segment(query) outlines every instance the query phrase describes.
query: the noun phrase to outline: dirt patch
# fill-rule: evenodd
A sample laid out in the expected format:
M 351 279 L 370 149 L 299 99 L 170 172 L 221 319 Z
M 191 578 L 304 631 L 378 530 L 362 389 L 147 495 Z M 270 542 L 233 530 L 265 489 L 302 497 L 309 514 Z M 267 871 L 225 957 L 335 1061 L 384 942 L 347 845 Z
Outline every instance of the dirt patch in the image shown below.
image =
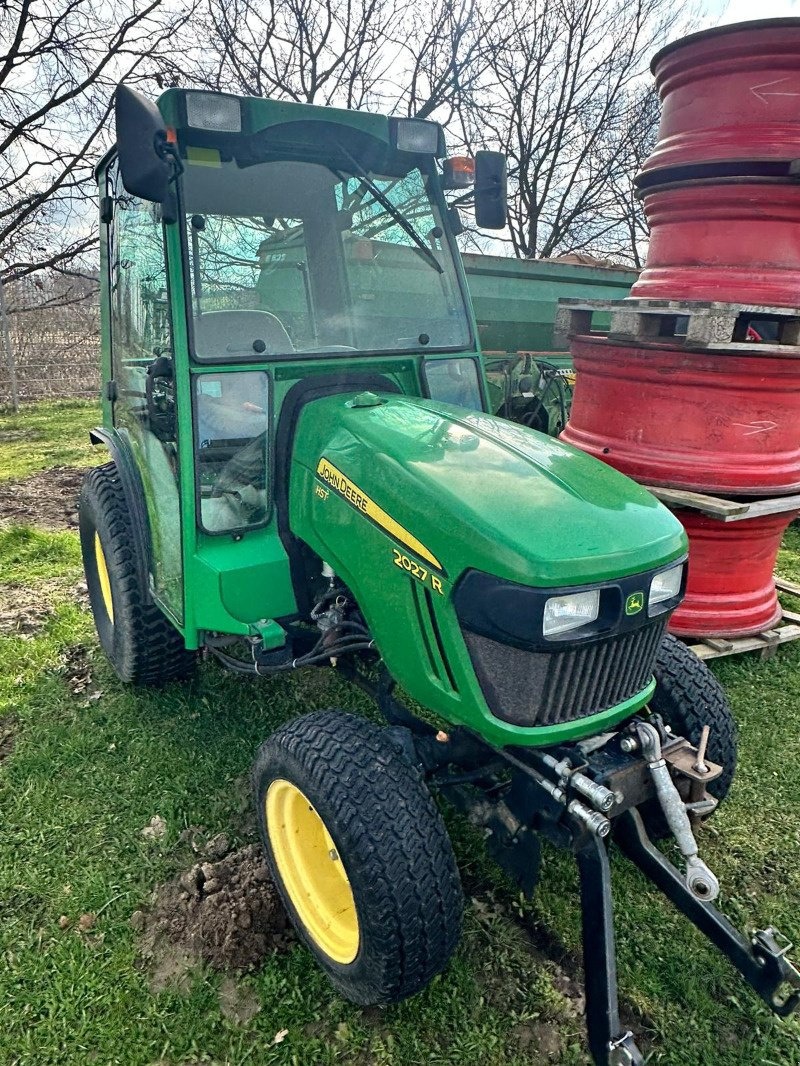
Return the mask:
M 520 1050 L 530 1056 L 533 1063 L 558 1062 L 563 1056 L 563 1041 L 556 1025 L 540 1022 L 533 1023 L 521 1023 L 514 1027 L 512 1034 Z
M 65 582 L 59 578 L 51 581 L 37 582 L 31 585 L 20 585 L 14 584 L 0 585 L 0 635 L 12 635 L 32 639 L 54 613 L 55 608 L 51 601 L 54 594 L 63 594 L 65 590 Z
M 238 984 L 232 977 L 225 977 L 220 985 L 219 992 L 220 1009 L 223 1016 L 236 1024 L 245 1025 L 249 1023 L 261 1009 L 261 1004 L 259 998 L 254 989 Z
M 21 479 L 0 482 L 0 520 L 5 524 L 33 525 L 49 529 L 77 529 L 78 522 L 77 507 L 80 490 L 85 470 L 62 466 L 56 466 Z
M 0 589 L 0 635 L 21 637 L 25 639 L 32 639 L 43 627 L 54 612 L 54 608 L 42 599 L 42 594 L 34 587 L 27 590 L 14 588 L 13 593 L 20 593 L 23 603 L 17 602 L 12 608 L 6 601 L 11 599 L 10 593 L 12 590 Z
M 0 636 L 8 635 L 31 639 L 36 636 L 55 612 L 58 601 L 71 600 L 86 610 L 89 604 L 86 584 L 81 582 L 75 586 L 72 578 L 54 578 L 35 582 L 29 585 L 0 583 Z
M 150 910 L 134 912 L 130 923 L 142 933 L 140 952 L 149 964 L 151 988 L 157 991 L 169 985 L 182 985 L 193 965 L 202 962 L 220 970 L 240 972 L 259 966 L 268 955 L 288 948 L 294 940 L 286 915 L 260 849 L 250 845 L 214 862 L 199 862 L 171 881 L 157 887 Z M 250 1008 L 244 1005 L 239 1012 L 245 1014 Z
M 16 721 L 10 716 L 2 716 L 0 719 L 0 763 L 12 753 L 14 747 L 16 735 Z

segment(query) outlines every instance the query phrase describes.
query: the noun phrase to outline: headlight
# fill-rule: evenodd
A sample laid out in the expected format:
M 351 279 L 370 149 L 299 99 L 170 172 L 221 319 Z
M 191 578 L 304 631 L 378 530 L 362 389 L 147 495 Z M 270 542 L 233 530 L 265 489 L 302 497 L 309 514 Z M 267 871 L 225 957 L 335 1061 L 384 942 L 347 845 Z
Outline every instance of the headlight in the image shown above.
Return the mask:
M 549 598 L 545 603 L 543 618 L 543 635 L 548 638 L 584 626 L 598 618 L 600 603 L 600 589 Z
M 241 103 L 238 97 L 222 94 L 191 91 L 185 94 L 187 123 L 191 127 L 208 131 L 238 133 L 242 130 Z
M 676 598 L 680 594 L 682 583 L 683 563 L 656 574 L 651 581 L 648 603 L 648 614 L 654 614 L 653 610 L 657 605 Z

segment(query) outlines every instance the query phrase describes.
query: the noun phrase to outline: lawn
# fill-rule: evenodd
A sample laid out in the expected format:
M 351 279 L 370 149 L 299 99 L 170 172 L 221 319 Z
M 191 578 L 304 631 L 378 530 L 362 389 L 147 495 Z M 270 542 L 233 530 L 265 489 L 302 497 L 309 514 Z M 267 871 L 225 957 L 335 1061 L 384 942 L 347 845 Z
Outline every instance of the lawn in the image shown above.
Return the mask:
M 480 840 L 457 818 L 448 817 L 469 902 L 463 942 L 451 967 L 423 994 L 397 1007 L 361 1011 L 336 996 L 300 945 L 269 956 L 260 968 L 242 976 L 198 966 L 157 992 L 131 914 L 147 908 L 154 888 L 193 864 L 192 827 L 209 837 L 225 832 L 236 848 L 255 840 L 245 780 L 255 748 L 271 729 L 294 715 L 329 706 L 366 707 L 365 698 L 331 673 L 311 672 L 253 683 L 206 664 L 192 683 L 155 692 L 134 691 L 119 684 L 99 651 L 81 590 L 80 558 L 75 531 L 0 526 L 0 1065 L 117 1064 L 131 1066 L 388 1064 L 446 1066 L 514 1066 L 549 1062 L 570 1066 L 587 1063 L 578 993 L 579 912 L 571 859 L 548 851 L 536 898 L 524 904 L 485 857 Z M 737 927 L 773 925 L 800 941 L 800 646 L 788 645 L 768 662 L 751 656 L 721 661 L 713 667 L 728 692 L 741 728 L 741 767 L 731 797 L 702 838 L 703 854 L 723 883 L 722 907 Z M 730 968 L 617 854 L 614 869 L 622 1005 L 655 1063 L 677 1066 L 800 1066 L 800 1023 L 776 1020 Z M 83 442 L 98 413 L 90 404 L 41 404 L 0 420 L 0 478 L 20 478 L 51 466 L 85 465 L 97 458 Z M 800 537 L 793 531 L 780 558 L 781 573 L 800 580 Z M 141 833 L 156 815 L 165 820 L 165 835 L 149 839 Z
M 99 406 L 93 402 L 80 400 L 65 401 L 61 400 L 23 405 L 19 413 L 0 412 L 0 481 L 20 477 L 54 465 L 87 466 L 96 462 L 97 449 L 90 444 L 87 430 L 100 421 Z

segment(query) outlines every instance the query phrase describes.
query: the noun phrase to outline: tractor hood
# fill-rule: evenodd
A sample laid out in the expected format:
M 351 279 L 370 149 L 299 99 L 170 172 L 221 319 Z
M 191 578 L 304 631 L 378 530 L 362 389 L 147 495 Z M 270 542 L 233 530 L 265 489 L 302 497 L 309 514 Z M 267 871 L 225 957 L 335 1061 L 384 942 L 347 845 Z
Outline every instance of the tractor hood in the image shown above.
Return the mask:
M 345 520 L 355 536 L 360 524 L 376 526 L 417 559 L 434 564 L 453 582 L 466 570 L 475 569 L 527 585 L 547 587 L 598 582 L 656 568 L 686 553 L 687 543 L 681 524 L 651 494 L 603 463 L 570 446 L 501 419 L 428 400 L 390 395 L 338 395 L 313 401 L 304 408 L 296 432 L 293 462 L 305 468 L 303 480 L 320 499 L 325 492 L 346 501 L 350 507 L 314 510 L 313 526 L 323 542 L 328 540 L 320 523 L 339 528 Z M 294 500 L 292 505 L 301 524 L 311 518 L 309 501 Z M 362 512 L 354 526 L 351 511 Z

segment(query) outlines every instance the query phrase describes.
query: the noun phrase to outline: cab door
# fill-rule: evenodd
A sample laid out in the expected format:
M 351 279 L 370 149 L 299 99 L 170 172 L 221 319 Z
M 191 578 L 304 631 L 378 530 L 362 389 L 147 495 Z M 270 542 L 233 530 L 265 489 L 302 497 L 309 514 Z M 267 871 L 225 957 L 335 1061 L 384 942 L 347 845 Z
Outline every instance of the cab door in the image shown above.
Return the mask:
M 109 314 L 112 381 L 110 391 L 113 426 L 130 447 L 140 473 L 149 525 L 151 549 L 150 574 L 152 595 L 180 626 L 184 619 L 183 575 L 176 392 L 173 377 L 174 355 L 165 252 L 164 228 L 160 215 L 160 206 L 134 197 L 124 189 L 115 160 L 107 170 L 107 197 L 111 209 L 107 235 L 108 265 L 107 309 Z

